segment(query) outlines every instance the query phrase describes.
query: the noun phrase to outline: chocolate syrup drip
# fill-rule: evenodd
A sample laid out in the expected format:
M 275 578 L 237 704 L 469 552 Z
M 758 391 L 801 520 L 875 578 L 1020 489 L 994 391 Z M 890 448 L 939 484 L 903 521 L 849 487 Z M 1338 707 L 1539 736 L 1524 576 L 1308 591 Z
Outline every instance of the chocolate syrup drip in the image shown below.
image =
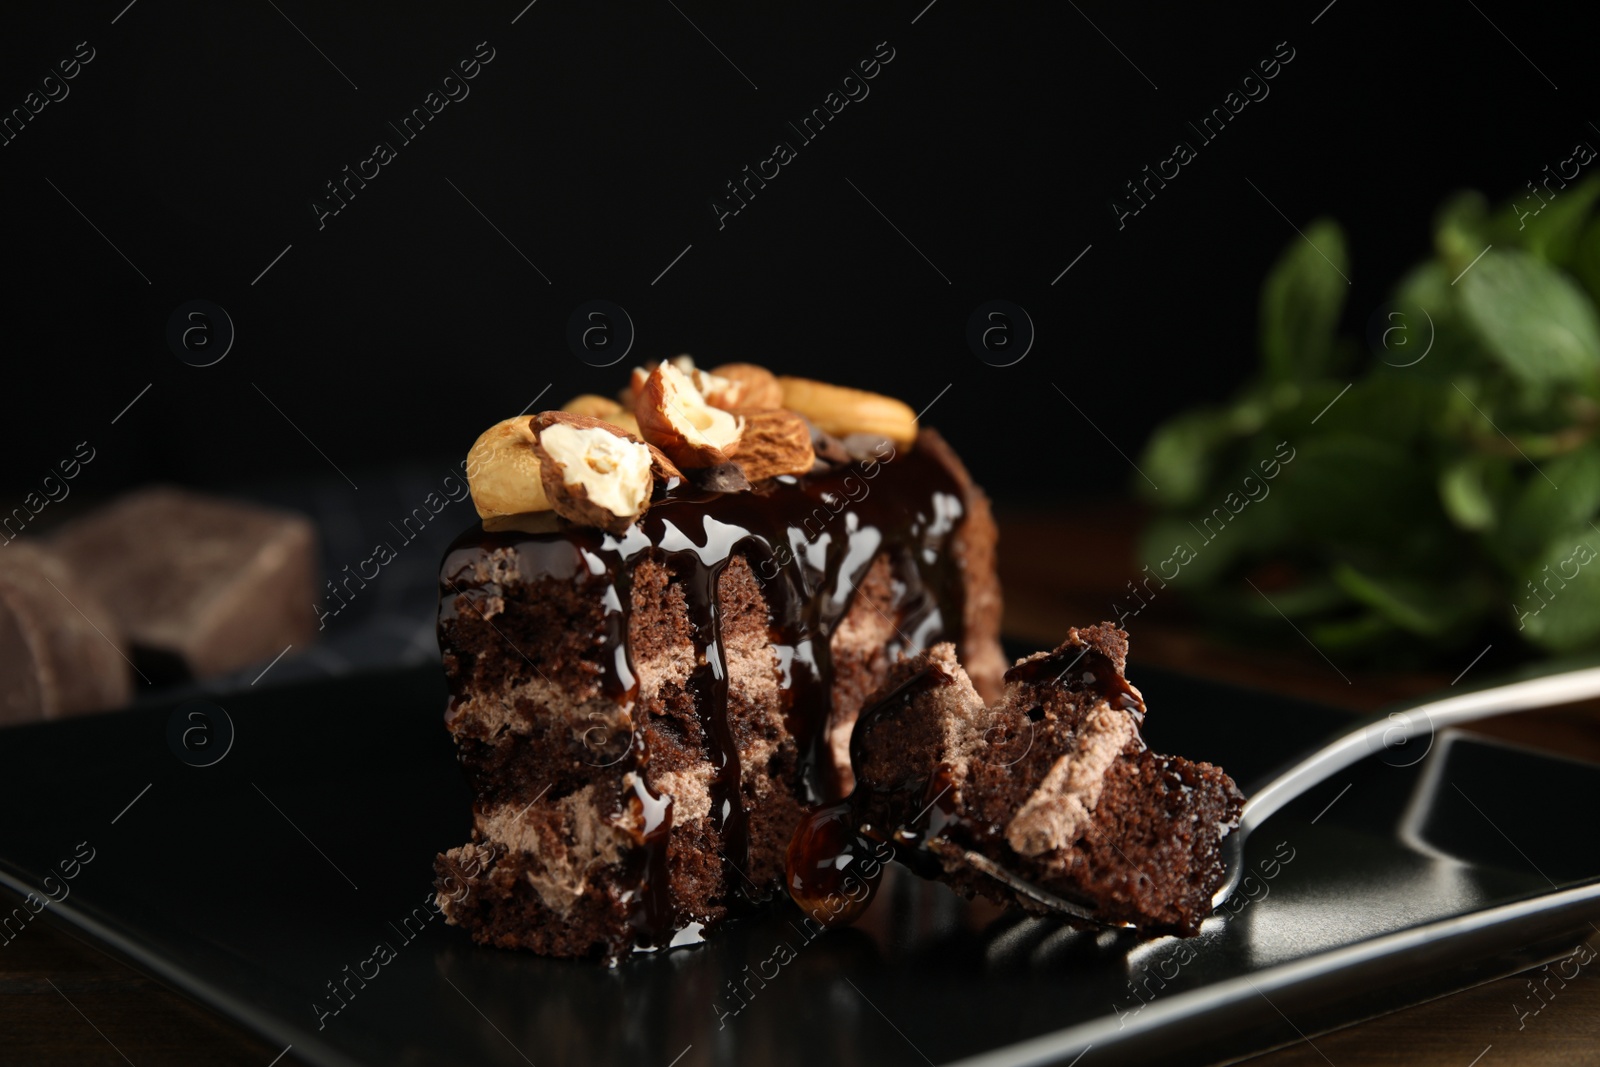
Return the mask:
M 847 800 L 816 808 L 806 816 L 795 832 L 786 852 L 786 883 L 790 897 L 805 914 L 823 927 L 850 924 L 861 916 L 875 893 L 881 877 L 883 863 L 894 857 L 893 847 L 861 832 L 853 805 Z
M 682 577 L 697 665 L 688 678 L 688 688 L 694 696 L 696 710 L 710 754 L 713 771 L 711 787 L 711 816 L 723 839 L 724 859 L 739 864 L 742 873 L 749 865 L 748 815 L 743 802 L 741 764 L 728 713 L 728 677 L 720 620 L 721 606 L 716 587 L 726 561 L 714 567 L 687 568 Z M 741 894 L 749 892 L 744 878 L 734 884 Z
M 668 841 L 672 825 L 674 800 L 671 796 L 657 796 L 649 787 L 641 770 L 630 776 L 633 796 L 628 801 L 638 803 L 637 815 L 642 825 L 641 838 L 642 850 L 637 877 L 640 885 L 638 902 L 630 919 L 638 942 L 654 946 L 664 934 L 668 937 L 675 931 L 676 917 L 673 913 L 668 862 Z M 643 733 L 635 733 L 636 746 L 643 747 Z M 648 753 L 640 753 L 641 762 L 648 762 Z
M 1111 659 L 1095 648 L 1067 646 L 1039 659 L 1019 663 L 1006 671 L 1004 681 L 1008 683 L 1017 682 L 1040 686 L 1057 685 L 1074 691 L 1094 692 L 1115 708 L 1131 711 L 1142 718 L 1144 708 L 1142 702 Z
M 601 650 L 601 687 L 606 696 L 632 711 L 639 687 L 628 640 L 633 568 L 646 557 L 662 560 L 684 592 L 698 662 L 688 681 L 712 766 L 712 820 L 722 835 L 730 894 L 748 901 L 749 835 L 737 743 L 728 713 L 728 680 L 717 590 L 721 575 L 735 555 L 745 557 L 763 590 L 787 699 L 786 724 L 798 747 L 797 795 L 810 806 L 840 799 L 844 792 L 827 737 L 833 717 L 830 640 L 876 557 L 889 559 L 896 599 L 889 609 L 898 631 L 885 648 L 890 658 L 963 637 L 964 577 L 948 543 L 966 515 L 961 484 L 932 450 L 912 449 L 869 463 L 852 463 L 796 479 L 776 479 L 748 492 L 716 494 L 680 484 L 661 496 L 640 521 L 618 537 L 547 516 L 527 517 L 528 530 L 487 531 L 475 525 L 454 541 L 442 567 L 440 624 L 475 612 L 457 612 L 456 596 L 474 596 L 474 569 L 495 549 L 510 549 L 523 583 L 552 579 L 602 583 L 607 627 Z M 641 946 L 665 946 L 679 926 L 665 872 L 670 806 L 646 841 L 646 865 L 633 923 Z M 634 793 L 646 811 L 662 801 L 642 782 L 649 755 L 642 722 L 636 718 L 634 768 L 642 778 Z
M 877 806 L 866 801 L 868 795 L 887 798 L 887 810 L 909 810 L 914 803 L 918 813 L 908 822 L 892 827 L 879 827 L 879 832 L 888 831 L 889 840 L 895 845 L 895 857 L 924 877 L 935 877 L 940 869 L 938 858 L 923 847 L 928 838 L 965 825 L 958 813 L 953 781 L 946 767 L 938 764 L 927 777 L 915 776 L 892 782 L 874 781 L 862 773 L 862 752 L 875 730 L 886 727 L 918 697 L 941 686 L 952 684 L 954 680 L 939 664 L 929 663 L 894 686 L 861 712 L 851 738 L 850 753 L 857 776 L 856 793 L 851 802 L 858 818 L 863 808 Z M 819 854 L 803 858 L 810 866 L 827 867 L 828 858 Z M 906 799 L 908 794 L 917 796 L 913 802 Z

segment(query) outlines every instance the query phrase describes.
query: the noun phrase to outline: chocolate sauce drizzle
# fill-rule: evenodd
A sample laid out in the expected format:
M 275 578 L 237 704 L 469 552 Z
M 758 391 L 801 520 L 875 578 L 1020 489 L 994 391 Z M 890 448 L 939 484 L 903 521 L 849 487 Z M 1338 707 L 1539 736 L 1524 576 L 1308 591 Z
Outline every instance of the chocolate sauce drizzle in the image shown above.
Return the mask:
M 925 848 L 927 839 L 963 825 L 953 794 L 954 783 L 944 765 L 935 766 L 929 776 L 910 776 L 897 781 L 870 781 L 863 773 L 863 753 L 873 733 L 881 728 L 889 728 L 917 698 L 955 681 L 938 663 L 929 663 L 910 674 L 862 709 L 851 737 L 850 755 L 857 772 L 856 791 L 849 804 L 851 816 L 859 822 L 871 795 L 888 798 L 889 810 L 915 808 L 919 813 L 906 823 L 877 827 L 872 834 L 893 844 L 895 859 L 925 877 L 935 878 L 941 868 L 937 857 Z M 826 853 L 823 835 L 812 831 L 808 837 L 820 846 L 808 854 L 791 855 L 791 880 L 797 871 L 825 871 L 840 861 Z M 854 916 L 839 916 L 840 923 L 852 921 Z
M 477 525 L 456 539 L 445 559 L 441 624 L 454 616 L 456 595 L 472 596 L 471 569 L 491 550 L 512 548 L 523 582 L 552 579 L 602 583 L 607 625 L 602 648 L 602 687 L 607 697 L 632 711 L 639 690 L 628 638 L 633 569 L 645 558 L 660 559 L 684 591 L 697 664 L 688 681 L 713 768 L 711 816 L 724 841 L 725 882 L 740 901 L 754 901 L 748 877 L 751 844 L 738 749 L 728 714 L 728 678 L 717 591 L 721 575 L 735 555 L 746 558 L 770 608 L 770 637 L 779 659 L 787 725 L 798 746 L 797 795 L 810 806 L 840 799 L 843 789 L 828 740 L 833 715 L 830 641 L 876 557 L 888 556 L 896 597 L 889 613 L 898 631 L 886 647 L 889 656 L 915 653 L 940 641 L 960 641 L 963 630 L 963 575 L 948 543 L 967 513 L 960 484 L 933 448 L 917 448 L 870 463 L 851 463 L 798 478 L 779 478 L 746 492 L 714 494 L 680 484 L 659 497 L 643 518 L 619 537 L 551 518 L 547 532 L 489 532 Z M 627 802 L 640 804 L 647 823 L 633 923 L 640 947 L 665 946 L 682 923 L 674 908 L 667 875 L 666 848 L 671 822 L 670 798 L 659 797 L 645 782 L 649 753 L 643 722 L 635 718 L 632 768 L 638 775 Z
M 1144 704 L 1111 659 L 1096 648 L 1066 645 L 1041 658 L 1018 663 L 1007 670 L 1003 678 L 1006 683 L 1019 682 L 1037 686 L 1058 685 L 1069 690 L 1094 692 L 1113 707 L 1132 712 L 1142 721 Z

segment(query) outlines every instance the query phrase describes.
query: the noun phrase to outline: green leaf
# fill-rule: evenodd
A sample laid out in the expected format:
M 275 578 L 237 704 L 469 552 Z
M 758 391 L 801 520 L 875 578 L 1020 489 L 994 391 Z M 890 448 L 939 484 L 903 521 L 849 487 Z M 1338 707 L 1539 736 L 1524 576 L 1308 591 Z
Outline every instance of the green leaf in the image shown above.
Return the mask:
M 1570 651 L 1594 644 L 1600 637 L 1600 554 L 1596 550 L 1600 536 L 1591 532 L 1553 541 L 1544 554 L 1524 571 L 1521 582 L 1513 590 L 1512 621 L 1525 638 L 1551 651 Z
M 1347 613 L 1358 605 L 1330 578 L 1321 574 L 1309 574 L 1287 587 L 1271 586 L 1254 588 L 1238 578 L 1206 589 L 1204 597 L 1194 598 L 1193 605 L 1204 616 L 1229 627 L 1230 636 L 1271 640 L 1298 640 L 1283 624 L 1286 617 L 1299 626 L 1321 621 L 1340 613 Z
M 1337 325 L 1347 296 L 1348 256 L 1343 232 L 1332 220 L 1320 219 L 1306 226 L 1304 238 L 1292 240 L 1263 283 L 1260 308 L 1260 343 L 1268 379 L 1275 381 L 1293 381 L 1322 376 L 1330 371 Z
M 1449 270 L 1438 260 L 1428 260 L 1405 274 L 1393 291 L 1387 315 L 1369 327 L 1369 343 L 1385 371 L 1438 381 L 1494 363 L 1475 330 L 1465 322 L 1460 304 L 1461 290 L 1449 283 L 1460 274 L 1460 268 Z
M 1152 573 L 1180 588 L 1192 592 L 1215 581 L 1227 561 L 1221 553 L 1203 554 L 1204 542 L 1184 519 L 1173 516 L 1162 516 L 1153 520 L 1146 528 L 1140 540 L 1139 559 L 1142 565 L 1147 565 Z
M 1141 478 L 1135 484 L 1147 499 L 1175 509 L 1193 505 L 1203 496 L 1216 463 L 1218 450 L 1233 436 L 1233 414 L 1227 410 L 1207 408 L 1180 414 L 1158 427 L 1145 448 L 1140 466 L 1157 490 Z
M 1436 638 L 1466 626 L 1476 619 L 1482 608 L 1482 599 L 1474 583 L 1463 581 L 1459 577 L 1433 582 L 1396 574 L 1378 574 L 1360 571 L 1348 564 L 1335 565 L 1333 576 L 1343 590 L 1400 629 L 1423 637 Z
M 1330 435 L 1346 433 L 1381 438 L 1401 445 L 1425 439 L 1444 407 L 1437 380 L 1389 367 L 1377 367 L 1366 377 L 1355 382 L 1339 397 L 1342 385 L 1328 391 L 1326 397 L 1316 395 L 1308 388 L 1306 402 L 1301 411 L 1303 419 L 1295 434 L 1320 433 Z
M 1370 653 L 1383 647 L 1394 639 L 1398 631 L 1396 625 L 1377 612 L 1370 610 L 1352 618 L 1331 620 L 1312 624 L 1307 629 L 1307 636 L 1314 646 L 1325 655 L 1346 652 Z
M 1573 251 L 1571 268 L 1584 285 L 1592 299 L 1600 301 L 1600 216 L 1592 219 L 1583 228 Z
M 1276 415 L 1300 406 L 1305 392 L 1298 383 L 1280 382 L 1271 384 L 1246 386 L 1226 412 L 1230 430 L 1235 436 L 1243 437 L 1260 432 Z
M 1600 510 L 1600 445 L 1590 444 L 1540 465 L 1540 471 L 1530 471 L 1522 489 L 1512 500 L 1495 539 L 1501 550 L 1512 560 L 1520 564 L 1544 553 L 1552 536 L 1583 528 Z
M 1152 522 L 1142 542 L 1142 560 L 1156 574 L 1182 588 L 1192 590 L 1215 583 L 1241 555 L 1254 547 L 1241 531 L 1218 530 L 1184 518 L 1168 517 Z
M 1528 191 L 1511 198 L 1496 222 L 1495 230 L 1498 242 L 1519 244 L 1533 254 L 1556 266 L 1568 266 L 1571 262 L 1581 233 L 1600 192 L 1600 176 L 1591 175 L 1576 184 L 1552 191 L 1540 184 L 1537 191 Z
M 1492 239 L 1487 236 L 1490 228 L 1487 202 L 1483 194 L 1475 190 L 1466 190 L 1455 194 L 1441 204 L 1434 214 L 1434 246 L 1441 258 L 1457 273 Z
M 1352 599 L 1339 584 L 1328 577 L 1318 574 L 1303 579 L 1294 585 L 1272 590 L 1269 601 L 1253 590 L 1241 595 L 1249 597 L 1246 601 L 1253 613 L 1265 619 L 1276 619 L 1279 613 L 1291 619 L 1327 614 L 1349 606 Z
M 1593 303 L 1566 275 L 1526 252 L 1492 250 L 1485 253 L 1460 279 L 1462 315 L 1500 365 L 1522 382 L 1538 388 L 1590 380 L 1600 368 L 1600 326 Z
M 1457 526 L 1465 530 L 1483 530 L 1493 525 L 1496 517 L 1494 504 L 1484 485 L 1481 457 L 1467 457 L 1445 467 L 1439 476 L 1439 495 L 1446 512 Z
M 1428 513 L 1434 499 L 1430 475 L 1405 448 L 1367 435 L 1351 432 L 1307 439 L 1290 448 L 1278 489 L 1294 516 L 1302 537 L 1308 542 L 1333 545 L 1354 543 L 1381 546 L 1388 552 L 1407 548 L 1436 518 Z
M 1446 512 L 1457 526 L 1464 530 L 1477 531 L 1491 528 L 1497 519 L 1496 503 L 1487 484 L 1487 472 L 1492 458 L 1476 455 L 1469 455 L 1446 465 L 1439 475 L 1439 495 Z
M 1253 443 L 1241 454 L 1245 459 L 1227 466 L 1198 507 L 1175 514 L 1168 513 L 1151 521 L 1142 540 L 1141 559 L 1154 572 L 1189 589 L 1216 583 L 1241 559 L 1269 556 L 1292 545 L 1296 531 L 1289 510 L 1276 498 L 1274 478 L 1283 471 L 1270 448 Z M 1249 459 L 1257 453 L 1248 449 L 1258 449 L 1262 460 Z

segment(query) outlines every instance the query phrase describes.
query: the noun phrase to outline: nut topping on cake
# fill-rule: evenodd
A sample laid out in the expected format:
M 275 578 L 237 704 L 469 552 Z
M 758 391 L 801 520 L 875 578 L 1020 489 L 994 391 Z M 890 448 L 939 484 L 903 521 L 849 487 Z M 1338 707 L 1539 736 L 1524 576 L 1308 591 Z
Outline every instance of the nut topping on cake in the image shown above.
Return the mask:
M 530 425 L 532 417 L 524 415 L 502 421 L 485 431 L 468 452 L 466 470 L 470 493 L 480 518 L 551 510 L 552 505 L 542 485 L 539 459 L 534 449 L 534 435 Z
M 730 384 L 714 373 L 697 368 L 692 356 L 688 354 L 680 354 L 665 361 L 689 379 L 702 396 L 709 397 L 711 393 L 723 394 Z M 618 395 L 624 406 L 630 410 L 634 407 L 651 373 L 661 364 L 653 360 L 632 369 L 628 386 Z
M 643 437 L 658 448 L 680 467 L 687 469 L 712 467 L 728 462 L 739 443 L 745 421 L 742 417 L 709 405 L 693 380 L 673 363 L 663 363 L 651 371 L 638 395 L 635 412 Z
M 902 402 L 876 393 L 795 377 L 778 377 L 783 393 L 783 406 L 802 415 L 823 432 L 842 438 L 859 433 L 882 435 L 901 447 L 913 444 L 919 427 L 916 414 Z
M 595 417 L 562 412 L 545 412 L 533 419 L 534 447 L 540 462 L 544 491 L 556 513 L 574 522 L 620 533 L 647 510 L 654 487 L 654 460 L 650 447 L 618 428 Z
M 467 456 L 468 485 L 480 518 L 488 520 L 551 510 L 571 521 L 619 532 L 645 512 L 657 487 L 670 492 L 681 483 L 698 492 L 733 493 L 779 477 L 808 475 L 850 463 L 873 464 L 915 444 L 919 421 L 907 405 L 886 396 L 802 378 L 779 377 L 757 364 L 737 362 L 702 371 L 687 354 L 635 368 L 617 400 L 591 393 L 574 396 L 558 411 L 504 420 L 481 435 Z M 559 426 L 552 442 L 540 443 L 543 430 Z M 648 450 L 649 464 L 644 464 L 631 444 Z
M 781 475 L 797 475 L 810 472 L 815 461 L 810 428 L 803 418 L 791 411 L 780 409 L 744 411 L 745 428 L 732 459 L 751 483 Z
M 639 428 L 636 420 L 631 411 L 624 408 L 622 404 L 610 398 L 594 394 L 582 394 L 571 399 L 560 409 L 566 412 L 594 417 L 618 427 L 639 437 Z
M 708 403 L 728 411 L 741 411 L 778 409 L 783 407 L 783 390 L 776 376 L 764 367 L 748 363 L 729 363 L 714 368 L 708 377 L 723 382 L 720 386 L 714 384 L 710 387 L 700 386 Z

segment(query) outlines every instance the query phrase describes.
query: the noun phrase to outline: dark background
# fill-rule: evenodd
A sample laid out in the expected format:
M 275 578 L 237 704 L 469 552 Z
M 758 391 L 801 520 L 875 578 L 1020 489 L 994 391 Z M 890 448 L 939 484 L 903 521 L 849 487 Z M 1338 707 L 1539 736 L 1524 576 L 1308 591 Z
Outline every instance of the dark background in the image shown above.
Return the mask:
M 1449 190 L 1471 185 L 1503 198 L 1596 133 L 1584 108 L 1594 85 L 1592 41 L 1556 14 L 1499 0 L 1414 3 L 977 5 L 967 0 L 751 8 L 693 0 L 610 3 L 310 5 L 298 0 L 214 4 L 113 0 L 13 15 L 0 45 L 0 109 L 13 107 L 84 40 L 96 57 L 0 154 L 7 337 L 0 510 L 8 510 L 83 439 L 98 453 L 74 484 L 73 506 L 155 478 L 226 490 L 311 478 L 340 490 L 396 467 L 447 473 L 482 429 L 542 396 L 541 409 L 582 391 L 613 392 L 632 363 L 688 350 L 707 365 L 732 359 L 880 390 L 921 408 L 953 384 L 929 413 L 1004 506 L 1060 506 L 1125 489 L 1132 470 L 1084 416 L 1133 457 L 1157 421 L 1185 405 L 1226 396 L 1253 368 L 1258 282 L 1295 230 L 1325 213 L 1348 227 L 1354 264 L 1346 329 L 1357 333 L 1400 269 L 1425 251 L 1432 209 Z M 638 330 L 628 361 L 603 371 L 580 362 L 564 341 L 569 313 L 593 297 L 623 305 Z M 993 297 L 1026 307 L 1039 333 L 1030 355 L 1010 368 L 986 366 L 965 345 L 968 314 Z M 238 336 L 222 363 L 185 366 L 164 339 L 169 314 L 196 297 L 226 307 Z M 788 129 L 883 40 L 896 56 L 813 144 L 801 146 Z M 1183 125 L 1213 107 L 1284 40 L 1296 56 L 1209 146 Z M 1183 136 L 1200 155 L 1120 232 L 1109 201 Z M 495 57 L 410 145 L 388 130 L 484 40 Z M 799 156 L 720 232 L 709 200 L 782 137 Z M 320 231 L 309 203 L 383 138 L 399 156 Z

